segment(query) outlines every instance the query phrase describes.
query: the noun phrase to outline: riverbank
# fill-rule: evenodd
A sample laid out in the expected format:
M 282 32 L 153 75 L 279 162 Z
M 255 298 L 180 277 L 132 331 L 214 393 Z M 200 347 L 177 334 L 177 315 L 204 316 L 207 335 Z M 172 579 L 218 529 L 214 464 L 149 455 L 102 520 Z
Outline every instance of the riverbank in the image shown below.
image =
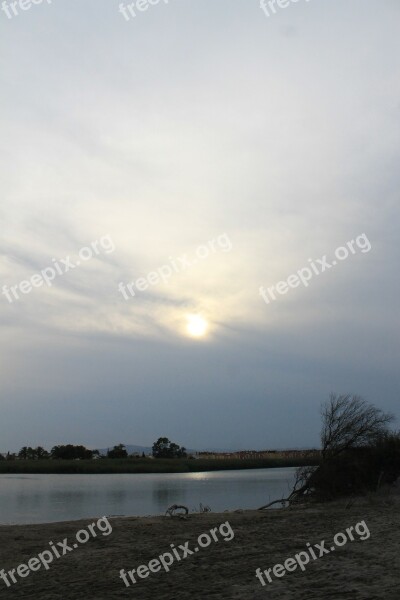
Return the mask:
M 313 505 L 275 511 L 192 514 L 185 520 L 162 517 L 109 519 L 113 530 L 107 537 L 100 534 L 52 562 L 48 570 L 41 569 L 18 581 L 9 588 L 0 579 L 0 592 L 3 599 L 27 598 L 35 600 L 112 600 L 132 598 L 170 600 L 266 600 L 317 600 L 326 599 L 377 600 L 397 600 L 400 581 L 398 550 L 399 546 L 400 508 L 398 498 L 393 496 L 386 498 L 378 497 L 357 500 L 350 507 L 346 500 L 324 505 Z M 56 544 L 66 538 L 71 545 L 78 531 L 87 527 L 93 520 L 41 525 L 1 526 L 0 566 L 7 572 L 49 548 L 50 540 Z M 274 579 L 264 587 L 255 576 L 256 568 L 264 571 L 306 549 L 307 542 L 315 545 L 326 539 L 329 549 L 334 536 L 364 520 L 371 536 L 363 541 L 355 534 L 356 539 L 309 563 L 304 572 L 299 569 Z M 149 573 L 128 588 L 119 577 L 121 568 L 127 571 L 147 564 L 162 553 L 171 552 L 171 544 L 178 548 L 188 542 L 191 549 L 198 545 L 198 536 L 218 527 L 218 541 L 171 565 L 169 572 Z M 233 540 L 220 534 L 220 525 L 228 521 L 234 533 Z
M 305 464 L 318 464 L 318 459 L 308 459 L 298 458 L 244 460 L 234 459 L 151 459 L 147 458 L 131 459 L 70 460 L 42 460 L 38 461 L 30 460 L 9 460 L 0 461 L 0 473 L 23 474 L 80 474 L 145 473 L 183 473 L 225 470 L 256 469 L 294 467 L 301 466 Z

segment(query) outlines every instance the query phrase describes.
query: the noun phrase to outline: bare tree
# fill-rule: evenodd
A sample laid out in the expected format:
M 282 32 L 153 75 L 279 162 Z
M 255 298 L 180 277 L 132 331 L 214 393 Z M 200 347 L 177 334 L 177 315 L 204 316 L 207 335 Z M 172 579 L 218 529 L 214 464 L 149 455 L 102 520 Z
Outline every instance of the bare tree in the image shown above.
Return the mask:
M 263 510 L 275 504 L 281 503 L 290 505 L 312 496 L 315 491 L 315 484 L 320 474 L 326 472 L 332 464 L 333 459 L 345 452 L 357 447 L 370 447 L 389 434 L 388 425 L 395 419 L 392 415 L 374 407 L 359 396 L 353 395 L 341 395 L 331 394 L 328 401 L 322 407 L 322 427 L 321 431 L 322 461 L 318 467 L 307 466 L 301 467 L 297 470 L 295 482 L 291 493 L 288 498 L 274 501 L 258 509 Z
M 368 446 L 388 431 L 388 426 L 394 419 L 393 415 L 384 412 L 369 404 L 359 396 L 353 395 L 337 395 L 332 393 L 322 409 L 322 423 L 321 440 L 323 460 L 333 457 L 351 448 L 362 446 Z

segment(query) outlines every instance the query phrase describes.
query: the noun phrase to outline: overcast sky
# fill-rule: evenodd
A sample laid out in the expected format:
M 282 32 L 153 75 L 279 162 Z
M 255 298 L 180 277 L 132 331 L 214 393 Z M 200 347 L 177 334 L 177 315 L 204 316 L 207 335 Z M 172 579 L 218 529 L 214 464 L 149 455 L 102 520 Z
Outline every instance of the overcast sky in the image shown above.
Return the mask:
M 161 435 L 187 447 L 260 448 L 313 446 L 319 442 L 320 406 L 332 391 L 359 394 L 379 407 L 399 414 L 399 233 L 400 5 L 397 0 L 300 0 L 267 16 L 256 0 L 172 0 L 150 6 L 127 21 L 118 9 L 119 0 L 52 0 L 10 16 L 0 10 L 1 82 L 0 281 L 1 363 L 0 451 L 17 450 L 23 445 L 44 446 L 70 442 L 101 448 L 119 443 L 150 445 Z M 326 255 L 330 263 L 337 248 L 358 237 L 360 243 L 338 264 L 266 302 L 260 295 L 260 286 L 271 287 Z M 4 292 L 26 280 L 68 257 L 77 263 L 79 251 L 97 240 L 99 253 L 42 285 L 9 300 Z M 174 262 L 176 266 L 167 282 L 157 281 L 126 299 L 118 288 Z M 203 337 L 192 337 L 186 328 L 188 315 L 196 315 L 207 330 Z M 204 259 L 195 253 L 212 239 L 215 246 Z M 186 254 L 185 267 L 177 260 Z

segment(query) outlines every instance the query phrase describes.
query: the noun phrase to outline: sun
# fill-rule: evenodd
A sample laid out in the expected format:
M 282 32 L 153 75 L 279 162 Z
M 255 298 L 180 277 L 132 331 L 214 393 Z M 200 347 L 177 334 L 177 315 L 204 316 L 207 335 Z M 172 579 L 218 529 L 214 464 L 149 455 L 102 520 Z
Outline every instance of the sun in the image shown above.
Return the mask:
M 187 325 L 186 329 L 188 334 L 193 337 L 199 338 L 205 336 L 208 330 L 208 322 L 204 318 L 199 315 L 188 315 L 187 318 Z

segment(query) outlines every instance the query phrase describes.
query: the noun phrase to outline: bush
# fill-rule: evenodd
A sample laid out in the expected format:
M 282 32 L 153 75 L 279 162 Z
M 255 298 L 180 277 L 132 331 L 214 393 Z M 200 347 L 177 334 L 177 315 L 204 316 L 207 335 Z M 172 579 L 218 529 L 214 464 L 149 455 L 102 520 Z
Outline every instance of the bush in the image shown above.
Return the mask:
M 362 494 L 376 490 L 382 485 L 387 484 L 392 485 L 400 475 L 400 434 L 388 434 L 384 435 L 371 446 L 355 448 L 350 449 L 337 456 L 323 462 L 310 476 L 308 482 L 309 488 L 319 500 L 328 500 L 338 497 L 356 494 Z

